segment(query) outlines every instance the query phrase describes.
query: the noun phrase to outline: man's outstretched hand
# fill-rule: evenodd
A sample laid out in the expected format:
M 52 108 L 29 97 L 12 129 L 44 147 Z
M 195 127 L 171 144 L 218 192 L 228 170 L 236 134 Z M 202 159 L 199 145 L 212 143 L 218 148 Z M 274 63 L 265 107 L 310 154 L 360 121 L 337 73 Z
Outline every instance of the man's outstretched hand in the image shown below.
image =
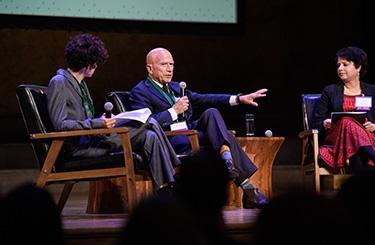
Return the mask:
M 268 89 L 263 88 L 265 89 L 256 90 L 258 91 L 248 94 L 239 96 L 239 102 L 243 104 L 247 104 L 255 106 L 258 106 L 258 103 L 254 101 L 256 98 L 265 97 L 268 90 Z

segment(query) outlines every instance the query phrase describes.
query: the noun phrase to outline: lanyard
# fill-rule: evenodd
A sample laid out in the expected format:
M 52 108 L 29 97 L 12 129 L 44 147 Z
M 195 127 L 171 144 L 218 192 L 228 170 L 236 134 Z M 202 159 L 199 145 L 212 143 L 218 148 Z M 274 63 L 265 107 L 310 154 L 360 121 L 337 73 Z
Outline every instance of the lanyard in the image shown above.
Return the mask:
M 167 89 L 171 92 L 168 93 L 164 92 L 165 91 L 152 80 L 153 79 L 147 78 L 148 82 L 149 80 L 151 84 L 165 97 L 170 105 L 174 105 L 176 101 L 175 102 L 175 98 L 172 90 L 171 89 Z M 167 86 L 168 88 L 168 85 Z
M 94 111 L 94 107 L 88 95 L 88 91 L 86 86 L 85 85 L 83 80 L 79 85 L 82 95 L 83 106 L 85 107 L 85 110 L 88 118 L 93 118 L 95 113 Z

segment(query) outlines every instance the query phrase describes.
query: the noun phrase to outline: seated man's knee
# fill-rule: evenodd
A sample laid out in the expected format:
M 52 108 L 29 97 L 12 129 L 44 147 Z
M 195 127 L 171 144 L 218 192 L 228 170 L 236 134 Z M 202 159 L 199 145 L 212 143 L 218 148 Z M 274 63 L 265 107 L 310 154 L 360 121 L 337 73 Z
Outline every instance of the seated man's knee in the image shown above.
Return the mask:
M 159 145 L 161 146 L 162 144 L 158 136 L 155 132 L 151 130 L 147 130 L 146 139 L 145 138 L 145 143 L 144 147 L 146 147 L 147 143 L 149 145 L 154 145 L 152 146 Z
M 154 141 L 158 139 L 157 135 L 154 131 L 150 130 L 147 130 L 146 137 L 146 141 Z
M 151 117 L 149 119 L 149 123 L 157 123 L 156 119 L 155 119 Z
M 206 110 L 205 109 L 204 114 L 207 116 L 215 116 L 213 117 L 217 116 L 221 116 L 221 115 L 218 109 L 214 108 L 210 108 Z

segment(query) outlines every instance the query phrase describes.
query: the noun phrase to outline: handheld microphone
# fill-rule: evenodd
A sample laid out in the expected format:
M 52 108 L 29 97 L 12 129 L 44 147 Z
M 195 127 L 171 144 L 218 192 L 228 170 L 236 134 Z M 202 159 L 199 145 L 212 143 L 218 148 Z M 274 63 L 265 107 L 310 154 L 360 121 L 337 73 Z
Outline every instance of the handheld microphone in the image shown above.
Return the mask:
M 185 89 L 187 85 L 186 84 L 184 81 L 182 81 L 179 83 L 180 91 L 180 98 L 184 96 L 185 96 Z M 183 112 L 181 116 L 183 121 L 185 118 L 185 112 Z
M 111 118 L 112 113 L 113 105 L 111 102 L 107 102 L 104 104 L 105 114 L 105 118 Z
M 180 89 L 180 97 L 186 96 L 185 95 L 185 89 L 187 85 L 186 84 L 184 81 L 182 81 L 179 83 Z

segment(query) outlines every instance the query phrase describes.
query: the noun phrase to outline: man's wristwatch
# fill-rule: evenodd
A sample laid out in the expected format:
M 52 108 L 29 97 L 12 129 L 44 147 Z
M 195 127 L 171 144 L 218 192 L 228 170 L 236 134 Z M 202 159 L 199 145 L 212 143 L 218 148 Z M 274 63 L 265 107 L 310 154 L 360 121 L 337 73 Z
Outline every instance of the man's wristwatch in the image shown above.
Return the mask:
M 241 104 L 240 97 L 241 95 L 242 97 L 242 93 L 240 93 L 236 95 L 236 102 L 237 104 Z

